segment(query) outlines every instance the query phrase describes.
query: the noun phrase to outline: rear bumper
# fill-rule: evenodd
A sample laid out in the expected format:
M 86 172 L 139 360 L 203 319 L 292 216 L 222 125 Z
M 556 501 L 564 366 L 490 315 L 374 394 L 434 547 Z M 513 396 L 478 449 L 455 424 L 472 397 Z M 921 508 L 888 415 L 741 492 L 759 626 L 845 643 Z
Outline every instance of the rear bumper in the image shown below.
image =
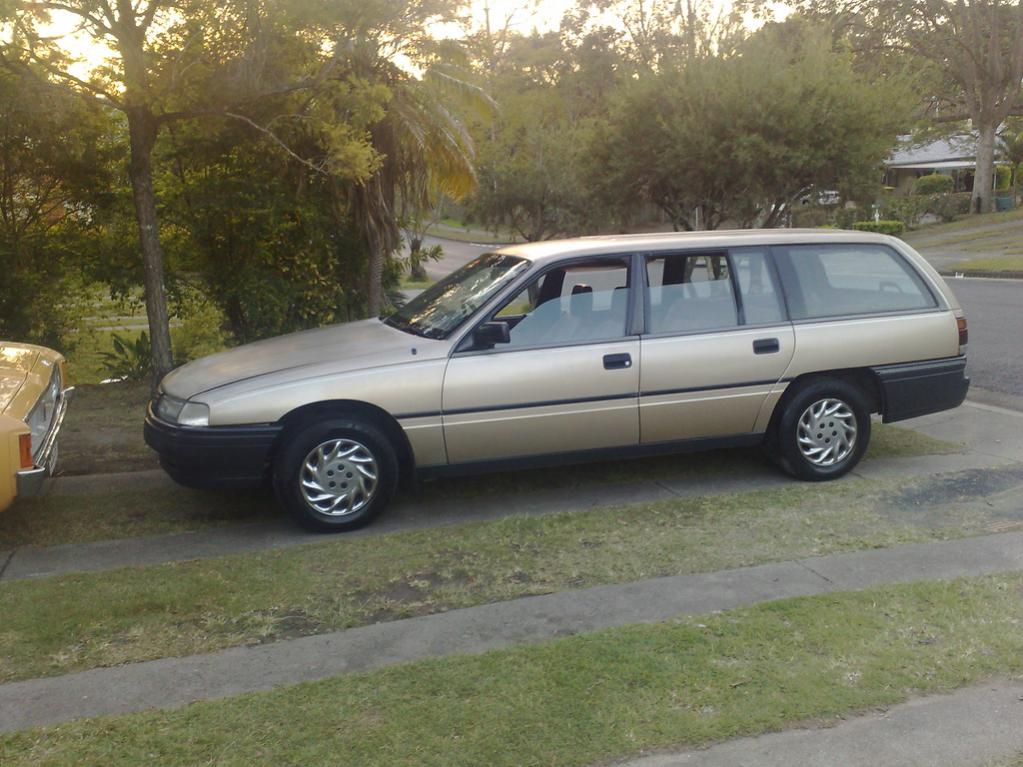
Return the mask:
M 16 492 L 18 497 L 28 497 L 40 494 L 45 479 L 53 473 L 56 467 L 58 452 L 57 442 L 67 411 L 69 402 L 73 399 L 75 391 L 74 387 L 69 387 L 61 392 L 57 404 L 57 409 L 42 443 L 35 452 L 34 457 L 35 464 L 32 468 L 21 470 L 16 473 Z
M 945 359 L 875 367 L 871 369 L 879 381 L 882 396 L 881 411 L 885 423 L 911 418 L 954 408 L 964 402 L 970 382 L 965 373 L 966 355 Z
M 208 427 L 183 427 L 167 423 L 155 417 L 150 407 L 144 426 L 144 437 L 147 444 L 159 454 L 161 465 L 174 480 L 181 484 L 194 487 L 233 487 L 257 484 L 266 476 L 273 447 L 282 427 L 270 424 Z

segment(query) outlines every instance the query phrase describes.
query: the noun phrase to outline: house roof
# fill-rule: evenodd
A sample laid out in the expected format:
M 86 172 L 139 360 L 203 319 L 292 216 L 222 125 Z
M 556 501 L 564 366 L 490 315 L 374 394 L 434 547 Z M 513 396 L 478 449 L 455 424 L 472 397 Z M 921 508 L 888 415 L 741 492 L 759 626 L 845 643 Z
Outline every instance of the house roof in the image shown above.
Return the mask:
M 957 136 L 925 142 L 912 143 L 912 136 L 901 136 L 899 146 L 884 164 L 888 167 L 922 168 L 945 167 L 973 167 L 976 153 L 976 135 Z M 945 163 L 957 163 L 952 165 Z

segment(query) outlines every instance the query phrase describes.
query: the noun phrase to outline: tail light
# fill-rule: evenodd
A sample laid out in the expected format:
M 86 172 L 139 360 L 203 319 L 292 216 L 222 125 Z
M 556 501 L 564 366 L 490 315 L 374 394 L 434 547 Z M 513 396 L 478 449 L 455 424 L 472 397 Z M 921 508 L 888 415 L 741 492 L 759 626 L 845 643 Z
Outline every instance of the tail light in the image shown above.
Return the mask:
M 22 469 L 29 469 L 33 467 L 34 463 L 32 455 L 32 440 L 30 432 L 19 435 L 20 465 Z
M 958 338 L 959 346 L 965 346 L 968 342 L 968 327 L 966 317 L 957 317 Z

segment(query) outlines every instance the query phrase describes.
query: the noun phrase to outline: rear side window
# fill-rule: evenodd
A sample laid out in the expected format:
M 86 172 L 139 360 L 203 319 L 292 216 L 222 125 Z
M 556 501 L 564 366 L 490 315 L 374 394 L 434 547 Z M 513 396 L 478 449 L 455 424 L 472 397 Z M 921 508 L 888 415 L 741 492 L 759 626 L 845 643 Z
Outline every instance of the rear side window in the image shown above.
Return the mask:
M 792 320 L 925 309 L 935 307 L 936 300 L 919 276 L 904 259 L 887 246 L 866 244 L 784 246 L 775 248 L 776 261 L 783 282 Z

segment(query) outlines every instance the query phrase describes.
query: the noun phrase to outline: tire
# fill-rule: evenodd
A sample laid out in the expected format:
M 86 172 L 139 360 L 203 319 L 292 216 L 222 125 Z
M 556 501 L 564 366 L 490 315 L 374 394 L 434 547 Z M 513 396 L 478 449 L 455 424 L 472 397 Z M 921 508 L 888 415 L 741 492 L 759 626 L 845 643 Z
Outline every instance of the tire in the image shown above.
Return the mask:
M 820 378 L 811 380 L 802 385 L 785 404 L 769 443 L 783 468 L 797 478 L 809 481 L 822 481 L 835 479 L 844 475 L 857 465 L 869 445 L 871 425 L 869 403 L 860 389 L 847 381 L 833 378 Z
M 395 449 L 381 430 L 369 420 L 356 416 L 330 418 L 317 423 L 304 424 L 287 436 L 274 462 L 273 473 L 274 488 L 280 504 L 305 528 L 315 532 L 345 532 L 364 526 L 374 519 L 389 503 L 397 487 L 398 465 Z

